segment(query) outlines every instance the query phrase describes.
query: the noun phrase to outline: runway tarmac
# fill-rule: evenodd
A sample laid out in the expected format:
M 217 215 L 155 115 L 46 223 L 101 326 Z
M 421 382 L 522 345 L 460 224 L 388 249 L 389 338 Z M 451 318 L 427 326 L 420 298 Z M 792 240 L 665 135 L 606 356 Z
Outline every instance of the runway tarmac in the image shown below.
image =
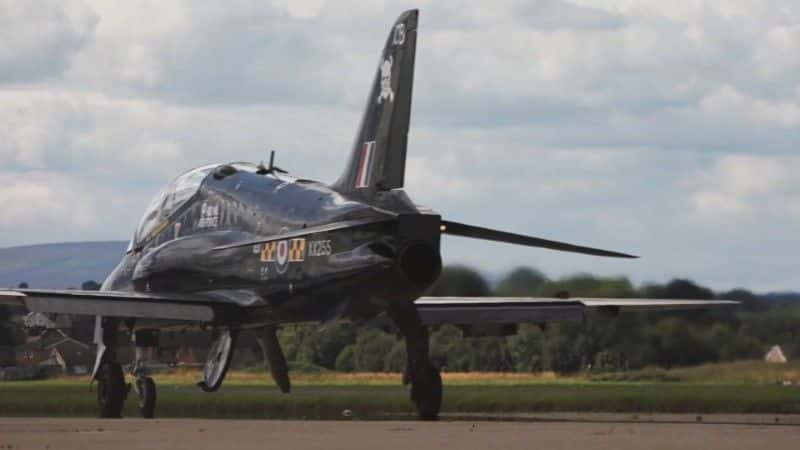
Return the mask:
M 763 449 L 797 449 L 800 444 L 800 425 L 774 425 L 774 416 L 765 416 L 755 421 L 762 424 L 748 424 L 749 420 L 730 422 L 731 417 L 756 418 L 760 416 L 731 416 L 723 423 L 714 423 L 711 415 L 702 422 L 693 421 L 639 422 L 607 417 L 603 420 L 579 421 L 565 421 L 557 416 L 550 421 L 541 417 L 535 421 L 450 421 L 428 422 L 400 421 L 268 421 L 246 420 L 167 419 L 159 420 L 127 419 L 117 420 L 83 419 L 0 418 L 0 449 L 102 449 L 106 450 L 129 449 L 287 449 L 295 450 L 318 449 L 366 449 L 383 450 L 406 449 L 420 450 L 431 449 L 577 449 L 702 449 L 706 450 Z

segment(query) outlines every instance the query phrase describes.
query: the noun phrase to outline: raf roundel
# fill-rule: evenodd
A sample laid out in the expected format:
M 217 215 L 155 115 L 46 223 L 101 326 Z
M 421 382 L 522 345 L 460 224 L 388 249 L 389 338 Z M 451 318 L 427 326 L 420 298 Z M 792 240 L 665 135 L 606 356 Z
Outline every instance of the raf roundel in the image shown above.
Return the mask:
M 275 260 L 276 264 L 276 268 L 279 273 L 284 273 L 288 266 L 289 258 L 289 254 L 288 241 L 284 240 L 277 242 L 276 256 Z

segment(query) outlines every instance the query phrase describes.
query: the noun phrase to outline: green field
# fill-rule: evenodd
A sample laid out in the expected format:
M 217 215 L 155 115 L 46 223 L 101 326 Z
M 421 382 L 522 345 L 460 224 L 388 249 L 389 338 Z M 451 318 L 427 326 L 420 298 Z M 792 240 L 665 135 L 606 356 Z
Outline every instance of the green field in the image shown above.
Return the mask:
M 552 374 L 446 374 L 443 413 L 583 412 L 763 413 L 800 413 L 800 364 L 769 366 L 759 362 L 745 362 L 666 371 L 651 369 L 621 373 L 558 377 Z M 343 410 L 351 410 L 354 418 L 377 418 L 414 413 L 398 374 L 296 374 L 292 394 L 281 395 L 265 373 L 235 372 L 218 393 L 203 393 L 193 385 L 197 373 L 164 374 L 156 377 L 159 387 L 157 412 L 159 417 L 290 418 L 341 419 Z M 56 380 L 0 383 L 0 416 L 95 416 L 95 392 L 85 378 L 66 378 Z M 135 400 L 128 398 L 126 416 L 137 416 Z

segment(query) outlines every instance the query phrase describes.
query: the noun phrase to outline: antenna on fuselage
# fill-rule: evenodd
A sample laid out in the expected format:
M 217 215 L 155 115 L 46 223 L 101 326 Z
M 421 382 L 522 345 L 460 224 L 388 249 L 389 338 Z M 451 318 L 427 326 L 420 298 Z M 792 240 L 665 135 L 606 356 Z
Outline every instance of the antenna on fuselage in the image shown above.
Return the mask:
M 262 175 L 276 173 L 288 173 L 288 172 L 274 165 L 275 154 L 276 154 L 275 150 L 270 150 L 269 166 L 265 167 L 262 160 L 257 167 L 256 173 Z

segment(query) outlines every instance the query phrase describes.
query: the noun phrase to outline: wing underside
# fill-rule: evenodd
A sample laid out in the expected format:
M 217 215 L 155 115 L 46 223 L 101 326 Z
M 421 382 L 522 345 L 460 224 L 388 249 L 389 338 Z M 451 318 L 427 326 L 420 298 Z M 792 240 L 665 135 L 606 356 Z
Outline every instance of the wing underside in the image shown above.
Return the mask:
M 31 312 L 79 315 L 98 315 L 112 317 L 149 319 L 171 321 L 202 322 L 206 323 L 221 322 L 233 319 L 240 314 L 240 308 L 233 304 L 210 296 L 194 295 L 163 295 L 143 293 L 112 291 L 48 290 L 25 290 L 16 290 L 0 291 L 0 304 L 24 306 Z
M 737 304 L 737 302 L 722 300 L 643 299 L 616 299 L 606 298 L 578 299 L 515 297 L 423 297 L 414 302 L 424 324 L 431 325 L 449 323 L 463 325 L 479 324 L 540 323 L 581 320 L 587 312 L 595 311 L 615 314 L 621 312 L 708 309 L 714 307 Z
M 424 324 L 430 325 L 450 323 L 467 325 L 472 324 L 539 323 L 581 320 L 587 312 L 597 311 L 615 314 L 621 312 L 703 309 L 734 305 L 738 302 L 723 300 L 638 299 L 615 299 L 603 298 L 579 299 L 512 297 L 423 297 L 414 302 Z M 243 311 L 235 304 L 209 296 L 195 295 L 166 295 L 112 291 L 44 290 L 9 290 L 0 292 L 0 304 L 24 306 L 31 312 L 85 315 L 209 323 L 242 320 Z

